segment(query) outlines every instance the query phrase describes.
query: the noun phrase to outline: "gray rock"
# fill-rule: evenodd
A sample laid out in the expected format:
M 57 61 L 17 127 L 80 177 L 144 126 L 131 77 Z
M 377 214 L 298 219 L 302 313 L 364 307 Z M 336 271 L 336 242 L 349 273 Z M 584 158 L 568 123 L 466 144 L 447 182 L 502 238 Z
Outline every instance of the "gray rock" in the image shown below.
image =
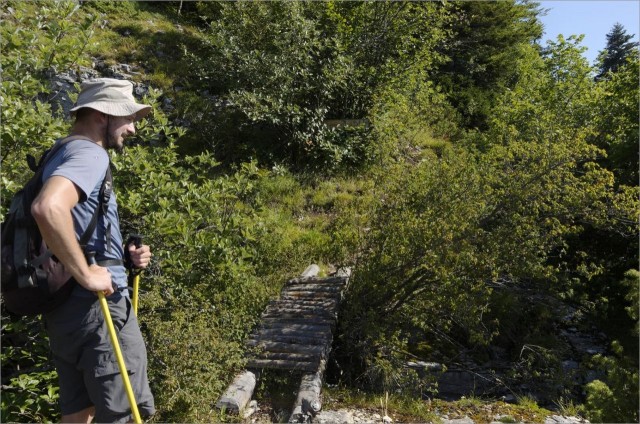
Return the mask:
M 571 417 L 562 416 L 558 415 L 554 415 L 545 418 L 545 424 L 581 424 L 590 423 L 586 420 L 578 417 L 569 416 Z
M 466 416 L 465 417 L 457 419 L 442 419 L 442 424 L 474 424 L 474 422 L 470 417 Z
M 349 411 L 340 410 L 342 411 L 322 411 L 312 418 L 311 422 L 321 424 L 354 424 L 354 419 L 353 414 Z

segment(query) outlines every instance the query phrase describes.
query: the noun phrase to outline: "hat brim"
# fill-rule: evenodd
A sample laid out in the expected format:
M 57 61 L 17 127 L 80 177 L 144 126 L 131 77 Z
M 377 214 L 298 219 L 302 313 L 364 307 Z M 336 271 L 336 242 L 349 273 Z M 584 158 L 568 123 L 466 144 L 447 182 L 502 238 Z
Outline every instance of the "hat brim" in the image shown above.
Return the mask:
M 116 116 L 118 117 L 135 115 L 135 120 L 138 121 L 148 115 L 152 108 L 148 105 L 140 104 L 131 102 L 129 103 L 124 103 L 120 102 L 116 103 L 108 102 L 98 101 L 84 104 L 78 105 L 70 109 L 70 112 L 74 112 L 82 108 L 90 108 L 111 116 Z

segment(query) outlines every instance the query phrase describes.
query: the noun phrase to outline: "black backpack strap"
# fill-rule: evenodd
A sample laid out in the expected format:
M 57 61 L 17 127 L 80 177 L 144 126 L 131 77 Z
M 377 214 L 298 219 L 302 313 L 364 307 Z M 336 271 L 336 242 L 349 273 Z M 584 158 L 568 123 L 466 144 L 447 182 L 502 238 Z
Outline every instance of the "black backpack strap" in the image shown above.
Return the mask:
M 79 243 L 84 250 L 95 230 L 97 226 L 98 218 L 102 215 L 106 221 L 108 207 L 108 203 L 112 192 L 112 182 L 111 163 L 109 163 L 103 180 L 98 198 L 98 204 L 93 214 L 90 222 L 80 238 Z M 107 221 L 105 230 L 107 241 L 106 239 L 107 251 L 109 253 L 111 246 L 111 224 Z
M 112 250 L 111 247 L 112 243 L 111 232 L 111 222 L 108 221 L 107 216 L 109 202 L 112 194 L 112 179 L 111 162 L 109 162 L 102 185 L 100 190 L 99 197 L 99 206 L 102 210 L 102 214 L 105 225 L 105 236 L 106 252 L 110 254 Z

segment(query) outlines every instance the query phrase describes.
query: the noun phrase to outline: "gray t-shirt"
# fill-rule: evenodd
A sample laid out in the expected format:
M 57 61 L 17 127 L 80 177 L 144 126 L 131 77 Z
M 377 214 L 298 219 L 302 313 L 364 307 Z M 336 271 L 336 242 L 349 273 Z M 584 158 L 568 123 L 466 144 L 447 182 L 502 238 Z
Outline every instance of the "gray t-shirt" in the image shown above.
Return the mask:
M 90 140 L 74 140 L 66 143 L 46 165 L 43 172 L 43 182 L 52 176 L 62 176 L 74 183 L 78 187 L 80 194 L 80 202 L 72 209 L 72 213 L 76 235 L 79 240 L 88 226 L 99 202 L 99 192 L 109 164 L 109 156 L 105 149 Z M 87 244 L 87 250 L 97 252 L 96 260 L 115 259 L 122 260 L 124 256 L 122 235 L 121 234 L 115 193 L 112 193 L 109 201 L 107 214 L 99 219 L 94 233 Z M 123 265 L 108 267 L 112 277 L 112 281 L 120 288 L 126 288 L 127 284 L 126 270 Z M 107 221 L 111 223 L 111 250 L 107 253 L 106 236 Z M 87 296 L 96 296 L 79 285 L 74 290 L 74 295 Z M 127 293 L 126 289 L 123 294 Z

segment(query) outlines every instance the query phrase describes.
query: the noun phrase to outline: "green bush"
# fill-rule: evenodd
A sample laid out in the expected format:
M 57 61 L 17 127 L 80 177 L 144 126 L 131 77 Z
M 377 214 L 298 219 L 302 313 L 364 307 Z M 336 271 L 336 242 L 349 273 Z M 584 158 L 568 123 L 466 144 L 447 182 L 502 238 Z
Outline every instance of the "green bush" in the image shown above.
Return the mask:
M 640 394 L 639 387 L 640 375 L 638 371 L 637 357 L 634 360 L 624 356 L 620 343 L 614 342 L 612 346 L 615 356 L 596 355 L 592 360 L 593 367 L 606 373 L 606 377 L 601 380 L 596 380 L 586 385 L 587 398 L 584 407 L 587 418 L 592 422 L 603 422 L 607 423 L 620 422 L 637 422 L 639 418 L 640 403 L 639 398 Z

